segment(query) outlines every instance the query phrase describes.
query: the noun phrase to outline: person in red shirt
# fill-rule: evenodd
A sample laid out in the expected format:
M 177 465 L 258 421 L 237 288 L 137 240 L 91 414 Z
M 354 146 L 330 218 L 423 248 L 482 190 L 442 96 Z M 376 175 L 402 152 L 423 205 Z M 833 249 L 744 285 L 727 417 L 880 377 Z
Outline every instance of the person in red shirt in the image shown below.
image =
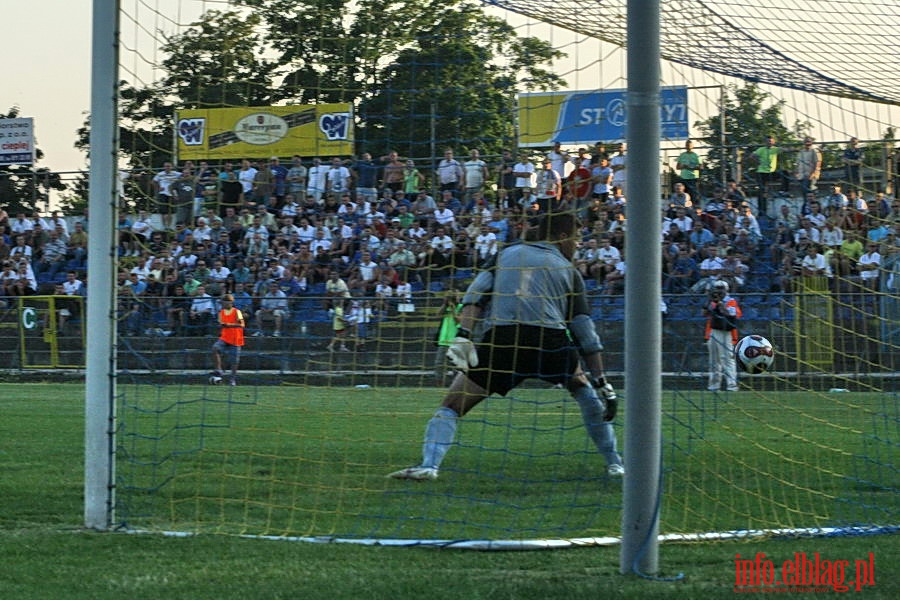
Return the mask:
M 587 216 L 587 211 L 591 201 L 593 188 L 591 170 L 585 164 L 587 159 L 579 159 L 578 166 L 569 175 L 566 182 L 567 192 L 571 193 L 576 203 L 576 207 L 579 216 L 583 219 Z
M 218 311 L 218 321 L 221 327 L 221 332 L 219 337 L 213 345 L 213 356 L 216 368 L 210 379 L 211 383 L 216 384 L 221 383 L 223 379 L 223 355 L 227 356 L 231 372 L 230 385 L 235 386 L 241 348 L 244 344 L 244 332 L 245 322 L 242 312 L 233 306 L 234 300 L 232 294 L 224 294 L 221 299 L 222 308 Z

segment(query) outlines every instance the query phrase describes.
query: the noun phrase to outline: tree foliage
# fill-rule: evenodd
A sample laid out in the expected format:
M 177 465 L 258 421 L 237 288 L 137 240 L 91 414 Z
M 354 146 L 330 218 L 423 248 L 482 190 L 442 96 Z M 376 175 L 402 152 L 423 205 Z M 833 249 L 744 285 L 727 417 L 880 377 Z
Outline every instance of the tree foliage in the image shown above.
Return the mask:
M 527 74 L 532 88 L 546 89 L 562 84 L 556 75 L 542 68 L 542 64 L 560 56 L 546 42 L 533 38 L 519 39 L 512 28 L 504 21 L 484 15 L 479 7 L 468 5 L 442 7 L 436 4 L 431 9 L 432 21 L 429 26 L 418 29 L 407 47 L 399 51 L 394 61 L 378 71 L 379 88 L 360 102 L 359 110 L 366 146 L 379 149 L 392 147 L 409 156 L 432 156 L 431 142 L 441 145 L 433 151 L 439 156 L 444 145 L 460 151 L 475 147 L 488 154 L 498 153 L 514 135 L 513 110 L 519 75 Z
M 413 156 L 430 156 L 433 139 L 439 152 L 447 145 L 461 151 L 477 146 L 485 153 L 497 152 L 514 135 L 514 100 L 517 89 L 548 89 L 563 84 L 548 65 L 560 55 L 544 40 L 521 36 L 503 20 L 487 16 L 481 5 L 470 0 L 239 0 L 231 10 L 211 10 L 182 32 L 167 38 L 161 48 L 163 77 L 144 86 L 121 84 L 120 148 L 124 159 L 132 169 L 156 168 L 171 155 L 173 112 L 179 108 L 353 102 L 360 150 L 379 153 L 393 147 Z M 79 132 L 78 146 L 88 151 L 89 122 Z
M 784 100 L 775 101 L 769 93 L 762 91 L 756 83 L 747 83 L 740 87 L 736 85 L 727 86 L 723 110 L 725 118 L 725 146 L 721 147 L 722 133 L 722 114 L 717 114 L 694 124 L 701 133 L 701 140 L 711 148 L 705 160 L 707 173 L 719 173 L 724 160 L 725 172 L 734 176 L 742 171 L 741 157 L 765 143 L 765 138 L 770 135 L 774 136 L 780 146 L 796 146 L 810 128 L 810 124 L 799 122 L 790 127 L 783 122 Z

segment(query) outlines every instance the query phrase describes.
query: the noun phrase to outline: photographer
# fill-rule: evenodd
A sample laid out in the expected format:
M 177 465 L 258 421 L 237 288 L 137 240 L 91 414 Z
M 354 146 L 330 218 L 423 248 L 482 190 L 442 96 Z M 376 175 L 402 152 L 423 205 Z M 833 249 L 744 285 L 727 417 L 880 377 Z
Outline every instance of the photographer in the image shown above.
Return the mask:
M 738 340 L 738 323 L 742 313 L 737 301 L 728 295 L 729 287 L 725 281 L 719 280 L 714 283 L 709 292 L 709 300 L 704 308 L 704 314 L 707 318 L 705 330 L 705 336 L 709 357 L 709 374 L 708 391 L 719 391 L 724 376 L 727 391 L 737 391 L 737 374 L 733 349 Z

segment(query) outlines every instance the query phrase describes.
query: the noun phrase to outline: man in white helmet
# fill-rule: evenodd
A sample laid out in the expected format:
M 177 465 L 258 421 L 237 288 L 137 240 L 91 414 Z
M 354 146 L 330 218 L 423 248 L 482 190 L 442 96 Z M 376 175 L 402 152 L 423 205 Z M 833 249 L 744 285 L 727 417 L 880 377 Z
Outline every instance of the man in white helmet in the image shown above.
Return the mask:
M 704 308 L 704 313 L 707 318 L 705 330 L 705 337 L 709 358 L 709 373 L 708 390 L 719 391 L 724 377 L 727 391 L 737 391 L 737 372 L 734 354 L 734 347 L 738 340 L 738 325 L 742 312 L 736 300 L 728 294 L 729 288 L 727 282 L 719 280 L 714 283 L 709 292 L 709 300 Z

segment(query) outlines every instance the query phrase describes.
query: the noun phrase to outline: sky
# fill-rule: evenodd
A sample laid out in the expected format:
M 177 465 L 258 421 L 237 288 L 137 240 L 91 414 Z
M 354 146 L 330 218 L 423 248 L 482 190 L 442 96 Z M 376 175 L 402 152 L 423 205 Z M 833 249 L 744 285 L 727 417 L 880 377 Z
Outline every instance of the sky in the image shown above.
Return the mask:
M 30 3 L 3 0 L 4 30 L 2 82 L 0 89 L 0 110 L 6 111 L 13 106 L 19 106 L 21 116 L 34 118 L 38 146 L 46 155 L 39 165 L 55 171 L 79 170 L 86 167 L 86 157 L 73 147 L 77 130 L 82 124 L 90 105 L 90 69 L 92 0 L 36 0 Z M 569 89 L 624 88 L 624 53 L 572 33 L 540 24 L 525 24 L 524 18 L 504 11 L 504 16 L 518 26 L 520 35 L 534 35 L 548 40 L 569 55 L 555 67 L 569 81 Z M 821 133 L 819 139 L 845 139 L 851 135 L 879 137 L 885 123 L 900 123 L 897 109 L 830 99 L 814 102 L 804 95 L 788 100 L 798 111 L 787 111 L 786 120 L 812 120 Z M 215 0 L 122 0 L 123 10 L 130 14 L 141 14 L 141 28 L 127 18 L 122 19 L 123 39 L 168 25 L 165 19 L 148 16 L 147 8 L 160 8 L 180 21 L 191 21 L 191 13 L 207 8 L 221 8 L 222 4 Z M 683 67 L 663 65 L 664 84 L 696 86 L 724 81 Z M 709 90 L 692 95 L 694 118 L 715 109 L 716 90 Z M 123 52 L 122 64 L 128 67 L 133 56 Z
M 91 0 L 36 0 L 32 2 L 5 0 L 3 4 L 3 55 L 0 79 L 0 109 L 4 114 L 13 106 L 19 106 L 21 117 L 34 117 L 37 146 L 45 153 L 45 159 L 38 164 L 54 170 L 76 170 L 86 167 L 85 156 L 73 147 L 77 130 L 82 124 L 90 105 L 90 70 Z

